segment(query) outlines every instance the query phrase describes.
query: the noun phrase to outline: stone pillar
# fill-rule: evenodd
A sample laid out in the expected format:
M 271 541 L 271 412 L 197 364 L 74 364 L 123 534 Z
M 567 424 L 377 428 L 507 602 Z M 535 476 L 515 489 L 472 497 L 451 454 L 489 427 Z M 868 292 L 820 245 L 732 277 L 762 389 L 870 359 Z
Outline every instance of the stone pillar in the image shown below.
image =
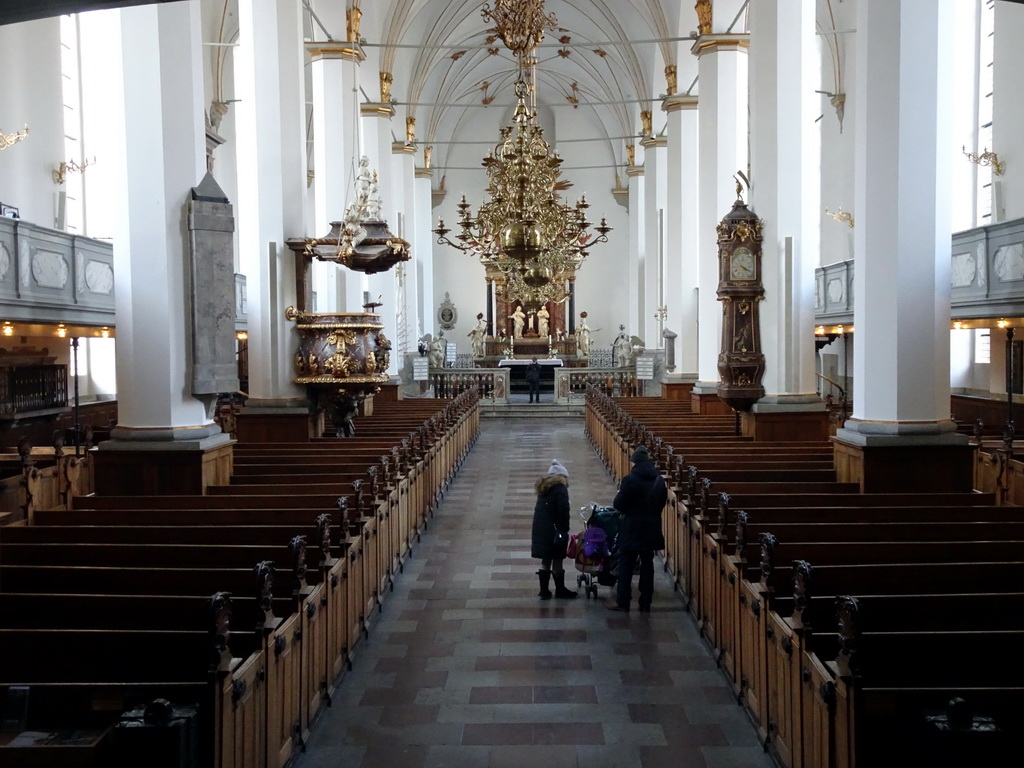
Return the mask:
M 432 332 L 434 325 L 435 302 L 433 284 L 433 258 L 434 238 L 430 230 L 433 204 L 432 183 L 433 173 L 430 168 L 417 168 L 414 181 L 415 215 L 418 225 L 412 233 L 413 251 L 414 256 L 410 263 L 417 272 L 418 302 L 418 316 L 417 320 L 420 336 L 428 332 Z
M 609 330 L 608 343 L 609 347 L 617 334 L 618 325 L 625 324 L 627 335 L 638 333 L 642 323 L 640 314 L 645 300 L 643 294 L 644 286 L 642 279 L 645 250 L 644 232 L 644 187 L 643 183 L 644 169 L 642 165 L 629 165 L 627 169 L 629 197 L 628 304 L 628 315 L 622 318 L 622 307 L 614 306 L 608 316 L 614 326 Z M 602 342 L 597 346 L 605 346 Z
M 763 220 L 762 281 L 766 294 L 760 308 L 761 347 L 766 361 L 763 383 L 766 395 L 742 416 L 743 433 L 764 440 L 825 440 L 828 435 L 827 412 L 815 386 L 814 304 L 814 268 L 819 261 L 819 185 L 817 157 L 819 129 L 815 122 L 819 100 L 814 92 L 818 74 L 818 46 L 815 36 L 815 4 L 813 0 L 762 0 L 750 7 L 750 78 L 751 166 L 753 183 L 749 207 Z
M 698 359 L 698 152 L 698 96 L 677 94 L 666 98 L 661 107 L 667 112 L 668 144 L 666 152 L 666 178 L 668 190 L 666 232 L 665 303 L 667 310 L 666 324 L 677 331 L 678 338 L 675 358 L 676 374 L 670 378 L 693 382 L 697 381 Z
M 343 219 L 346 208 L 354 198 L 354 169 L 359 159 L 360 148 L 355 130 L 356 113 L 360 102 L 358 88 L 359 66 L 366 56 L 359 44 L 354 42 L 327 41 L 306 43 L 306 50 L 311 60 L 313 111 L 314 204 L 315 236 L 321 237 L 331 230 L 331 222 Z M 313 265 L 313 285 L 317 295 L 314 310 L 318 312 L 361 312 L 365 282 L 363 274 L 350 271 L 336 264 L 316 261 Z
M 114 260 L 118 283 L 115 306 L 118 334 L 116 373 L 119 405 L 118 424 L 96 454 L 95 479 L 97 494 L 201 494 L 208 485 L 228 482 L 232 442 L 214 422 L 201 401 L 191 395 L 193 383 L 188 363 L 193 348 L 188 319 L 190 302 L 188 242 L 183 225 L 192 190 L 205 175 L 206 161 L 202 79 L 201 20 L 198 0 L 165 5 L 132 7 L 120 11 L 124 112 L 112 116 L 111 127 L 118 131 L 123 153 L 118 157 L 121 198 L 113 204 L 120 212 L 114 240 Z
M 730 409 L 717 396 L 718 377 L 717 361 L 721 348 L 721 330 L 722 310 L 717 298 L 718 270 L 717 226 L 722 217 L 731 210 L 736 194 L 734 178 L 738 171 L 746 172 L 748 161 L 747 145 L 748 139 L 747 58 L 748 34 L 709 33 L 700 35 L 690 50 L 698 59 L 700 101 L 699 120 L 700 143 L 699 168 L 698 260 L 699 300 L 698 380 L 693 387 L 693 410 L 703 413 L 731 413 Z M 726 23 L 716 11 L 716 22 Z
M 413 233 L 420 229 L 429 229 L 430 220 L 418 221 L 415 200 L 415 146 L 410 144 L 395 144 L 392 149 L 395 166 L 396 199 L 400 213 L 392 224 L 392 231 L 411 243 L 413 261 L 398 264 L 395 268 L 395 277 L 397 294 L 398 324 L 397 336 L 394 340 L 395 350 L 392 354 L 392 366 L 400 366 L 406 355 L 416 349 L 417 340 L 422 334 L 418 326 L 419 308 L 418 272 L 414 261 L 420 256 L 414 248 Z
M 668 190 L 666 172 L 667 138 L 662 136 L 650 136 L 641 142 L 644 149 L 644 238 L 645 242 L 643 264 L 644 300 L 640 313 L 641 325 L 636 332 L 644 341 L 647 349 L 655 349 L 661 347 L 660 326 L 655 314 L 665 301 L 665 281 L 664 264 L 666 244 L 664 240 L 664 220 Z
M 284 243 L 289 238 L 303 236 L 306 183 L 305 123 L 296 116 L 305 114 L 300 12 L 294 7 L 269 0 L 246 0 L 239 4 L 239 45 L 234 55 L 235 85 L 239 100 L 237 127 L 239 247 L 243 272 L 247 275 L 249 351 L 249 399 L 238 421 L 238 437 L 245 441 L 304 440 L 317 433 L 316 420 L 310 413 L 304 390 L 293 383 L 298 337 L 293 324 L 285 319 L 285 309 L 297 303 L 295 257 Z
M 574 335 L 576 330 L 576 307 L 575 276 L 569 277 L 569 289 L 567 330 L 566 331 L 568 335 Z
M 370 158 L 369 168 L 377 174 L 378 186 L 382 200 L 381 218 L 388 223 L 390 230 L 397 234 L 397 213 L 401 206 L 401 190 L 395 181 L 391 126 L 395 110 L 391 103 L 369 102 L 361 105 L 363 147 L 361 152 Z M 366 276 L 366 284 L 371 300 L 382 304 L 374 310 L 379 315 L 388 339 L 398 340 L 397 273 L 394 269 Z M 387 373 L 394 375 L 398 361 L 398 354 L 391 356 L 391 367 Z
M 951 1 L 892 0 L 885 3 L 858 3 L 857 12 L 855 91 L 861 104 L 856 111 L 855 189 L 854 366 L 855 382 L 853 416 L 836 435 L 837 468 L 841 480 L 859 482 L 865 491 L 968 491 L 972 486 L 971 450 L 950 419 L 949 358 L 950 296 L 950 90 Z

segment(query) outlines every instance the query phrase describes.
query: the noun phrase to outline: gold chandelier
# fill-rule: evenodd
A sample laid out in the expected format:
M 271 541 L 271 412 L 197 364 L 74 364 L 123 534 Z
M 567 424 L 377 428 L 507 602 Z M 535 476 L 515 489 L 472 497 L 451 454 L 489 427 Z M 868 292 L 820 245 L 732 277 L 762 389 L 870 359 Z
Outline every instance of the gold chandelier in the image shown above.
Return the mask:
M 553 16 L 543 15 L 543 1 L 498 0 L 493 9 L 484 6 L 483 17 L 496 23 L 494 30 L 519 60 L 520 76 L 515 85 L 517 102 L 512 125 L 501 127 L 498 141 L 482 162 L 488 174 L 488 200 L 480 204 L 475 218 L 464 195 L 457 206 L 459 231 L 452 241 L 442 218 L 434 231 L 438 242 L 477 256 L 487 268 L 504 274 L 506 299 L 534 306 L 550 301 L 561 302 L 568 298 L 567 279 L 580 267 L 591 247 L 606 240 L 611 229 L 603 218 L 594 229 L 586 214 L 589 204 L 583 196 L 572 205 L 561 202 L 558 195 L 572 185 L 560 177 L 562 160 L 545 141 L 534 109 L 527 106 L 527 98 L 533 91 L 535 60 L 529 55 L 543 38 L 544 29 L 557 23 Z

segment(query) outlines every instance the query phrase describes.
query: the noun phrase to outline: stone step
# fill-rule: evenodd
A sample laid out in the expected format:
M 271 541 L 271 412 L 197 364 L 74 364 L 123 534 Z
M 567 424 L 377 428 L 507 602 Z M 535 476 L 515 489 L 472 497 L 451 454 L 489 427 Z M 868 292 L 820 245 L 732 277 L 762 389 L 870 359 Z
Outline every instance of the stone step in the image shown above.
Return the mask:
M 582 402 L 565 404 L 551 403 L 520 403 L 514 402 L 506 404 L 502 403 L 491 403 L 483 399 L 480 403 L 480 411 L 481 417 L 520 418 L 564 417 L 568 416 L 582 418 L 585 412 L 585 407 Z

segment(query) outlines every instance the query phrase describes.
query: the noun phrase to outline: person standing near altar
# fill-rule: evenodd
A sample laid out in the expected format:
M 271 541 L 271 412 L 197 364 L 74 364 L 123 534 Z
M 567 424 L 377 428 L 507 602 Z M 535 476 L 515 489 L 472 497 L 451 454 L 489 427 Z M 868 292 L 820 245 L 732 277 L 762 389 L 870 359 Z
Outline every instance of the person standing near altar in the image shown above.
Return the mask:
M 533 357 L 531 362 L 527 368 L 525 378 L 529 386 L 529 403 L 535 402 L 539 403 L 540 397 L 540 390 L 541 372 L 537 357 Z

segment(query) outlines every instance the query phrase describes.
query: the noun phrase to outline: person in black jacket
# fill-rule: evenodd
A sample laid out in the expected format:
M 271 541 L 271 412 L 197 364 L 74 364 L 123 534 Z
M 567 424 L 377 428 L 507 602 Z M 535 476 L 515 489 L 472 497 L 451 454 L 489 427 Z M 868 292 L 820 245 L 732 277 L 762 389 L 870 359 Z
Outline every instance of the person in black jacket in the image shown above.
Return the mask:
M 568 471 L 556 458 L 551 463 L 546 474 L 536 481 L 535 488 L 537 494 L 532 529 L 531 556 L 541 560 L 541 568 L 537 572 L 540 584 L 539 597 L 544 600 L 551 599 L 552 595 L 549 586 L 552 575 L 555 583 L 554 597 L 560 599 L 577 598 L 577 593 L 566 588 L 564 584 L 565 574 L 563 565 L 569 534 L 569 512 Z M 556 531 L 562 534 L 556 542 Z
M 638 446 L 631 455 L 632 469 L 622 480 L 613 504 L 621 516 L 618 538 L 619 564 L 615 598 L 609 598 L 605 606 L 612 610 L 627 612 L 630 608 L 632 575 L 636 561 L 640 560 L 639 585 L 639 611 L 648 613 L 653 598 L 654 576 L 653 560 L 654 552 L 665 547 L 661 524 L 662 513 L 667 500 L 667 489 L 664 479 L 655 466 L 645 446 Z
M 529 386 L 529 403 L 535 402 L 539 403 L 540 397 L 539 391 L 541 378 L 541 372 L 539 364 L 535 356 L 527 367 L 525 378 Z

